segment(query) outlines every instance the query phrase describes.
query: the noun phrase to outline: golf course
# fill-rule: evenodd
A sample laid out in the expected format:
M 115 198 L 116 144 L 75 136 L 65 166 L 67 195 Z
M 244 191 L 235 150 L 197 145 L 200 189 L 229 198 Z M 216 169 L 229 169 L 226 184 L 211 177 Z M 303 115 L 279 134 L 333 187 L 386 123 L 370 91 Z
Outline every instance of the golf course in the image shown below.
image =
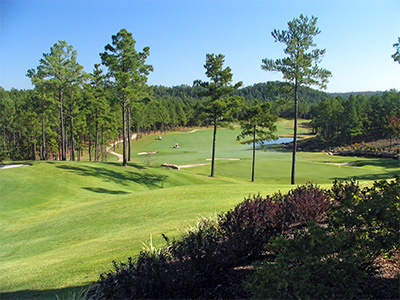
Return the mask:
M 134 257 L 145 247 L 161 247 L 165 245 L 161 233 L 171 238 L 177 237 L 184 228 L 194 224 L 202 216 L 207 217 L 224 212 L 232 208 L 250 194 L 270 194 L 280 191 L 285 192 L 294 187 L 290 184 L 291 150 L 283 150 L 277 145 L 267 146 L 266 152 L 257 147 L 256 156 L 255 182 L 251 182 L 252 145 L 236 139 L 240 132 L 239 125 L 232 128 L 219 128 L 217 132 L 215 178 L 209 177 L 212 136 L 212 128 L 199 127 L 146 135 L 132 141 L 132 161 L 124 168 L 114 155 L 108 162 L 70 161 L 38 161 L 6 162 L 30 165 L 25 167 L 0 169 L 0 285 L 1 299 L 55 299 L 56 295 L 61 299 L 97 281 L 100 274 L 111 269 L 113 261 L 126 261 L 128 257 Z M 297 153 L 296 184 L 314 183 L 329 188 L 334 180 L 348 181 L 354 178 L 362 185 L 369 185 L 375 180 L 392 178 L 400 172 L 399 160 L 335 156 L 320 152 L 301 152 Z M 279 138 L 289 137 L 293 129 L 293 122 L 281 118 L 277 124 Z M 303 120 L 299 124 L 300 138 L 310 137 L 307 121 Z M 180 166 L 179 170 L 160 166 L 165 163 Z M 122 145 L 114 150 L 122 154 Z

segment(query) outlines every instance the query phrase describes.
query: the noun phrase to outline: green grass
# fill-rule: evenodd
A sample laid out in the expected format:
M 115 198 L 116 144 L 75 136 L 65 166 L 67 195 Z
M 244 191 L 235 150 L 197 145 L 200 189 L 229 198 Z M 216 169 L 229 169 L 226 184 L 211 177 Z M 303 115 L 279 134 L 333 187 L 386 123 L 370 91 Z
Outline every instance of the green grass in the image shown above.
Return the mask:
M 123 261 L 139 252 L 143 247 L 142 242 L 148 243 L 151 235 L 155 246 L 164 246 L 161 233 L 173 238 L 179 235 L 179 230 L 194 223 L 200 216 L 223 212 L 233 207 L 249 194 L 270 194 L 279 190 L 283 192 L 289 190 L 291 154 L 283 151 L 257 151 L 256 183 L 250 183 L 251 146 L 241 144 L 235 139 L 240 130 L 218 129 L 217 144 L 217 158 L 241 158 L 237 161 L 217 160 L 215 178 L 209 178 L 210 165 L 178 170 L 159 167 L 165 162 L 179 165 L 209 163 L 206 159 L 211 157 L 211 128 L 203 128 L 193 133 L 189 130 L 165 134 L 160 142 L 155 135 L 148 135 L 132 143 L 134 161 L 124 168 L 118 162 L 32 162 L 30 167 L 0 170 L 0 289 L 2 299 L 15 298 L 55 299 L 55 294 L 65 295 L 97 280 L 100 274 L 112 268 L 112 260 Z M 297 166 L 297 182 L 301 184 L 311 181 L 327 188 L 334 179 L 348 180 L 354 177 L 366 185 L 373 180 L 390 178 L 400 172 L 399 162 L 394 160 L 336 157 L 318 153 L 307 153 L 299 152 Z M 157 151 L 150 166 L 145 163 L 146 158 L 138 152 Z M 353 163 L 346 166 L 335 165 L 331 163 Z M 180 144 L 180 149 L 173 149 L 174 142 Z

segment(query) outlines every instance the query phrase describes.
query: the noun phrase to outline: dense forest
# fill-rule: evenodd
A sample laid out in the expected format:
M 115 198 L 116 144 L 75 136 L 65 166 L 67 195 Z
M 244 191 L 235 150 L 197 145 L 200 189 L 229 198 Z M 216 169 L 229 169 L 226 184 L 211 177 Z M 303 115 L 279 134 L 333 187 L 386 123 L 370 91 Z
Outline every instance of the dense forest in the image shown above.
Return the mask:
M 300 91 L 299 115 L 304 118 L 311 119 L 311 126 L 322 139 L 335 141 L 337 143 L 352 142 L 353 137 L 361 135 L 373 135 L 383 137 L 399 137 L 400 103 L 400 92 L 393 90 L 368 96 L 359 95 L 346 98 L 339 96 L 333 97 L 326 93 L 303 86 Z M 0 156 L 2 160 L 49 159 L 60 159 L 61 136 L 60 132 L 59 103 L 36 90 L 19 90 L 13 89 L 9 91 L 0 88 L 0 141 L 1 145 Z M 64 108 L 64 120 L 66 131 L 66 142 L 67 152 L 71 160 L 79 159 L 83 150 L 87 151 L 90 160 L 106 160 L 106 147 L 114 140 L 119 138 L 121 123 L 120 106 L 114 102 L 111 92 L 93 84 L 85 84 L 65 95 Z M 129 132 L 169 131 L 184 126 L 208 126 L 208 120 L 203 117 L 202 110 L 203 99 L 198 96 L 198 88 L 185 85 L 172 87 L 152 86 L 145 101 L 129 105 Z M 293 103 L 282 96 L 280 92 L 285 84 L 280 82 L 257 83 L 240 89 L 234 93 L 245 98 L 245 104 L 257 99 L 261 102 L 271 102 L 271 112 L 280 117 L 293 118 Z M 239 120 L 243 117 L 239 112 L 235 118 Z
M 353 137 L 361 136 L 371 138 L 390 138 L 400 137 L 400 93 L 394 90 L 390 90 L 381 94 L 376 94 L 372 96 L 365 96 L 361 94 L 356 96 L 352 95 L 346 99 L 340 96 L 333 98 L 326 98 L 313 108 L 311 126 L 321 139 L 333 141 L 334 144 L 340 144 L 345 142 L 353 144 Z

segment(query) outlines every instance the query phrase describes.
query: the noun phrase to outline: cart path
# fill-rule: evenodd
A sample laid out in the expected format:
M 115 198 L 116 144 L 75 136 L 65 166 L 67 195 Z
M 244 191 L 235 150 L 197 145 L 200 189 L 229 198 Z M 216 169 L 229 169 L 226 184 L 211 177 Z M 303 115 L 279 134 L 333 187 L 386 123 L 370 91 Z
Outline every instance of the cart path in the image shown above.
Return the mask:
M 113 146 L 123 142 L 123 140 L 119 140 L 119 141 L 113 143 L 108 147 L 107 148 L 107 152 L 109 152 L 109 153 L 118 157 L 118 162 L 122 162 L 123 160 L 123 155 L 122 155 L 111 150 L 111 147 L 115 147 Z M 135 133 L 131 135 L 131 140 L 136 139 L 137 135 L 136 133 Z

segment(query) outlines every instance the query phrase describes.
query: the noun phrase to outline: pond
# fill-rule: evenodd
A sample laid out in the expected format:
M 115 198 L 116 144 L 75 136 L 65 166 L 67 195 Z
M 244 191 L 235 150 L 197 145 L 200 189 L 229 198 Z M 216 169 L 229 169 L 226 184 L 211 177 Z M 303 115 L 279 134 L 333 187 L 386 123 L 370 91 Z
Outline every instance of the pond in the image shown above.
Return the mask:
M 257 145 L 262 145 L 260 144 L 268 145 L 272 145 L 285 143 L 289 143 L 293 141 L 293 138 L 289 137 L 281 137 L 276 140 L 260 141 L 257 142 Z M 251 145 L 253 144 L 251 141 L 250 143 L 246 143 L 246 145 Z

